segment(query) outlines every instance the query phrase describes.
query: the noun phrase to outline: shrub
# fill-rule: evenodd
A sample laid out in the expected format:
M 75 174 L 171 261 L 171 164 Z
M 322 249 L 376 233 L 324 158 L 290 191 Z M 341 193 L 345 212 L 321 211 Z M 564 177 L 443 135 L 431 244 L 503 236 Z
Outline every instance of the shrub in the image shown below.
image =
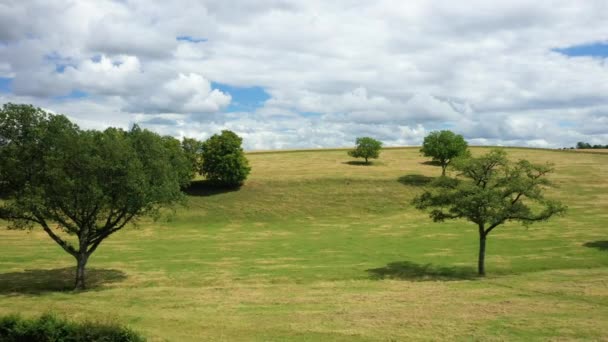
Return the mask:
M 145 341 L 145 338 L 133 331 L 117 324 L 89 322 L 72 322 L 52 314 L 47 313 L 38 318 L 30 319 L 23 318 L 18 315 L 12 315 L 0 317 L 0 341 L 5 342 L 29 341 L 36 342 L 76 342 L 83 341 L 132 342 Z
M 203 143 L 202 148 L 202 158 L 203 160 L 202 173 L 206 178 L 214 183 L 224 186 L 232 187 L 241 185 L 247 177 L 251 169 L 245 156 L 241 145 L 243 140 L 236 133 L 224 129 L 220 134 L 215 134 Z

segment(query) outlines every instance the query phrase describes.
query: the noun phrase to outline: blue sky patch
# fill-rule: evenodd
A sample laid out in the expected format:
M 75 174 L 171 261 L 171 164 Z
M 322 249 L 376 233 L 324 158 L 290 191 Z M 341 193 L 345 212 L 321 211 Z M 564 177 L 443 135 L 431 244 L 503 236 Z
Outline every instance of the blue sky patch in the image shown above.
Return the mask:
M 559 127 L 564 128 L 571 128 L 576 127 L 576 124 L 574 122 L 568 121 L 559 121 L 558 123 Z
M 263 106 L 264 102 L 271 97 L 265 92 L 263 88 L 258 86 L 250 87 L 236 87 L 220 83 L 212 82 L 212 88 L 217 89 L 232 96 L 232 100 L 231 103 L 227 109 L 228 112 L 245 111 L 251 111 Z
M 66 67 L 70 66 L 74 66 L 70 58 L 62 57 L 59 53 L 55 52 L 52 52 L 44 56 L 44 58 L 48 63 L 56 65 L 55 66 L 55 71 L 58 73 L 62 73 L 64 72 Z
M 9 93 L 11 92 L 12 80 L 14 79 L 10 78 L 0 77 L 0 93 Z
M 179 36 L 175 38 L 179 41 L 184 41 L 194 43 L 199 43 L 208 41 L 208 39 L 204 38 L 198 38 L 190 36 Z
M 585 44 L 581 45 L 577 45 L 565 48 L 558 48 L 552 50 L 571 57 L 580 57 L 582 56 L 608 58 L 608 42 L 597 42 L 595 43 Z
M 71 66 L 68 64 L 56 64 L 55 67 L 55 71 L 58 73 L 64 73 L 66 67 Z

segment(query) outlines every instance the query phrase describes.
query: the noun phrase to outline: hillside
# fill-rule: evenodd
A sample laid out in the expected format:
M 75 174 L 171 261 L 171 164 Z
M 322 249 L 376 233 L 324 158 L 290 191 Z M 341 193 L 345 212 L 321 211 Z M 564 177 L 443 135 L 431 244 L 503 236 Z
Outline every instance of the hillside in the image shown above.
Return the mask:
M 476 227 L 467 222 L 433 223 L 427 215 L 412 208 L 410 202 L 428 181 L 442 172 L 413 148 L 386 149 L 372 166 L 357 165 L 343 150 L 299 151 L 248 153 L 253 173 L 239 191 L 219 191 L 199 181 L 190 188 L 187 206 L 165 212 L 159 221 L 145 220 L 135 229 L 123 230 L 105 242 L 91 258 L 89 276 L 92 290 L 77 294 L 66 291 L 72 282 L 73 259 L 58 248 L 42 231 L 0 231 L 0 314 L 19 312 L 31 316 L 50 309 L 74 318 L 98 318 L 120 320 L 154 340 L 339 340 L 472 339 L 488 340 L 521 339 L 608 339 L 604 324 L 608 318 L 608 154 L 512 148 L 508 149 L 510 157 L 556 164 L 551 178 L 558 187 L 549 190 L 547 195 L 561 200 L 570 208 L 565 216 L 525 228 L 512 223 L 499 228 L 488 238 L 487 279 L 475 278 L 477 243 Z M 474 155 L 488 150 L 475 147 Z

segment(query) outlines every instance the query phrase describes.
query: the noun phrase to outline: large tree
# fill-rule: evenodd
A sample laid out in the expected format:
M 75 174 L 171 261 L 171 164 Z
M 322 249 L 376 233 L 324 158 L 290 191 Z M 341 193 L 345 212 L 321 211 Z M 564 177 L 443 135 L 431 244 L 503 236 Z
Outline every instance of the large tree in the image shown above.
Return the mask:
M 372 158 L 376 160 L 379 156 L 380 151 L 382 147 L 382 142 L 370 137 L 360 137 L 356 139 L 356 145 L 355 149 L 348 151 L 348 155 L 355 158 L 364 158 L 366 164 L 368 164 L 368 159 Z
M 129 131 L 111 128 L 102 132 L 81 130 L 64 116 L 51 114 L 29 105 L 5 104 L 0 111 L 0 192 L 2 199 L 0 206 L 0 218 L 10 222 L 9 228 L 41 228 L 64 250 L 77 260 L 75 289 L 85 289 L 85 267 L 91 255 L 105 239 L 144 215 L 154 214 L 163 206 L 174 204 L 183 198 L 180 188 L 190 181 L 190 165 L 181 148 L 178 140 L 135 127 Z
M 219 134 L 215 134 L 205 141 L 202 146 L 202 156 L 203 162 L 202 169 L 202 173 L 207 179 L 220 185 L 232 187 L 241 185 L 247 177 L 251 169 L 245 156 L 242 147 L 242 138 L 233 132 L 228 130 L 224 130 Z
M 447 167 L 453 159 L 462 156 L 466 156 L 468 152 L 468 145 L 462 135 L 458 135 L 448 130 L 444 130 L 440 131 L 434 131 L 425 137 L 421 150 L 424 156 L 432 157 L 432 160 L 438 162 L 442 168 L 442 176 L 445 176 Z
M 472 158 L 460 158 L 454 161 L 453 166 L 459 173 L 459 178 L 439 177 L 430 188 L 412 201 L 418 209 L 431 209 L 430 216 L 435 222 L 453 219 L 464 219 L 472 222 L 478 226 L 479 240 L 478 272 L 481 276 L 485 275 L 485 253 L 487 236 L 496 228 L 508 221 L 518 221 L 526 225 L 539 221 L 547 220 L 554 215 L 563 213 L 566 209 L 560 202 L 546 199 L 543 194 L 545 188 L 551 185 L 546 176 L 553 170 L 549 165 L 537 165 L 525 160 L 514 162 L 509 161 L 504 150 L 496 149 L 483 156 Z

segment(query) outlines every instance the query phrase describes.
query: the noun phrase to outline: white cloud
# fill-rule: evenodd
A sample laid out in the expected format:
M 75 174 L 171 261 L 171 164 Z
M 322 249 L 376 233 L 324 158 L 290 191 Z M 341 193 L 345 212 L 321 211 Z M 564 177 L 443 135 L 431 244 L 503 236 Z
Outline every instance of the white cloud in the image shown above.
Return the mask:
M 200 75 L 191 73 L 189 74 L 180 74 L 175 78 L 168 81 L 160 87 L 153 89 L 148 88 L 148 93 L 142 96 L 128 97 L 128 104 L 124 109 L 130 112 L 165 113 L 210 113 L 217 112 L 226 107 L 230 104 L 231 96 L 216 89 L 212 89 L 210 82 Z
M 119 95 L 133 91 L 133 87 L 138 87 L 138 81 L 141 81 L 141 65 L 139 59 L 135 56 L 119 56 L 113 59 L 106 56 L 102 55 L 98 61 L 89 59 L 82 62 L 76 67 L 69 66 L 65 69 L 64 73 L 56 76 L 55 78 L 71 84 L 71 88 L 78 89 L 82 89 L 96 94 Z
M 608 4 L 604 1 L 493 1 L 471 0 L 457 3 L 445 1 L 319 1 L 247 0 L 209 1 L 188 0 L 169 2 L 136 0 L 62 1 L 5 1 L 0 6 L 0 77 L 12 77 L 12 94 L 2 94 L 4 101 L 21 99 L 53 109 L 68 110 L 79 122 L 124 125 L 134 121 L 148 121 L 157 130 L 178 135 L 204 136 L 224 127 L 240 131 L 251 148 L 324 146 L 349 146 L 357 134 L 376 135 L 391 144 L 416 144 L 431 129 L 450 127 L 475 142 L 559 147 L 581 140 L 606 144 L 608 137 L 608 59 L 564 56 L 551 49 L 608 39 Z M 210 87 L 215 82 L 244 87 L 261 86 L 270 96 L 263 106 L 244 113 L 223 113 L 230 103 L 242 101 L 231 94 Z M 87 99 L 56 98 L 76 90 L 88 92 Z M 177 41 L 179 35 L 206 40 L 200 43 Z

